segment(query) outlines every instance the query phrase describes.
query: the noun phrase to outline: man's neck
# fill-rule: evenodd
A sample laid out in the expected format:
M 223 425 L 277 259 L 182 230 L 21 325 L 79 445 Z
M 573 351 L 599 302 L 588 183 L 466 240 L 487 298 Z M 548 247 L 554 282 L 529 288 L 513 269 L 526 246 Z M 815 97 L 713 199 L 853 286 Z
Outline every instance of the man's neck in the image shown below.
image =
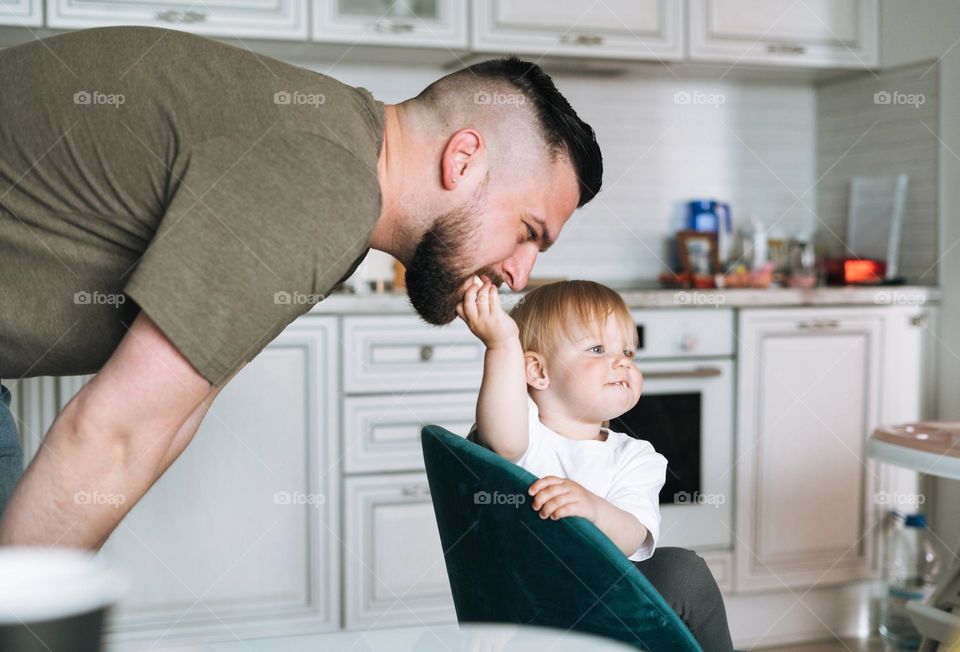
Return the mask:
M 402 262 L 408 262 L 413 253 L 409 248 L 409 238 L 405 238 L 400 223 L 401 212 L 398 206 L 403 176 L 403 131 L 401 127 L 403 116 L 403 106 L 385 104 L 384 109 L 384 132 L 381 150 L 377 165 L 377 174 L 381 196 L 381 212 L 370 239 L 370 247 L 388 253 Z

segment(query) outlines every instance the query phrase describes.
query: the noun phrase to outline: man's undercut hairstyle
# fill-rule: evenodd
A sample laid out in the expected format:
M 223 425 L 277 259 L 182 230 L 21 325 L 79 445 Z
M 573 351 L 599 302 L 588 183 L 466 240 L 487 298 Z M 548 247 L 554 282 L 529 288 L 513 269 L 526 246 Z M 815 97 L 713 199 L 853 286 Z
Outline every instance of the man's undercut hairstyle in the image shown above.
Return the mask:
M 499 98 L 495 93 L 504 90 L 518 94 L 524 104 L 530 103 L 537 123 L 536 127 L 552 162 L 563 156 L 570 161 L 579 183 L 579 208 L 587 203 L 599 192 L 602 181 L 602 155 L 592 127 L 580 118 L 567 100 L 559 91 L 550 77 L 536 64 L 512 56 L 477 63 L 439 79 L 422 91 L 416 100 L 437 109 L 450 102 L 450 93 L 457 95 L 460 102 L 468 101 L 476 106 L 504 101 L 510 102 L 512 98 Z

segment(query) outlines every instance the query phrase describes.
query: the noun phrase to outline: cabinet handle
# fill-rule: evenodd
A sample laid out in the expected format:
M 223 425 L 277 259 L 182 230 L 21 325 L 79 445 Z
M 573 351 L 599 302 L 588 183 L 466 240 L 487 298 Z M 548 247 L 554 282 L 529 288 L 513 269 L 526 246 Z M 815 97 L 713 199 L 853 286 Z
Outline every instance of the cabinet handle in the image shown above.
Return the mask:
M 433 346 L 425 345 L 420 347 L 420 357 L 421 361 L 428 361 L 432 359 L 434 352 Z
M 374 30 L 381 33 L 409 33 L 414 31 L 414 24 L 407 22 L 401 22 L 384 18 L 386 19 L 381 19 L 372 24 Z
M 401 489 L 402 494 L 408 496 L 430 496 L 430 489 L 428 484 L 424 483 L 406 486 Z
M 601 46 L 604 42 L 604 37 L 599 35 L 587 35 L 583 34 L 577 35 L 565 34 L 560 37 L 560 42 L 564 44 L 591 46 Z
M 702 378 L 719 376 L 723 373 L 721 369 L 714 367 L 698 367 L 692 370 L 671 370 L 644 372 L 642 373 L 644 380 L 653 379 L 690 378 Z
M 797 323 L 797 328 L 803 330 L 818 330 L 833 329 L 839 327 L 839 321 L 831 319 L 824 319 L 820 320 L 814 320 L 809 322 L 803 321 Z
M 792 43 L 773 43 L 767 45 L 767 49 L 768 53 L 778 54 L 801 55 L 805 53 L 805 48 L 803 45 Z
M 919 327 L 921 326 L 925 326 L 927 322 L 927 317 L 923 314 L 919 314 L 913 316 L 910 321 L 911 325 Z
M 172 23 L 195 23 L 204 21 L 206 18 L 206 13 L 191 11 L 167 10 L 156 13 L 156 19 Z

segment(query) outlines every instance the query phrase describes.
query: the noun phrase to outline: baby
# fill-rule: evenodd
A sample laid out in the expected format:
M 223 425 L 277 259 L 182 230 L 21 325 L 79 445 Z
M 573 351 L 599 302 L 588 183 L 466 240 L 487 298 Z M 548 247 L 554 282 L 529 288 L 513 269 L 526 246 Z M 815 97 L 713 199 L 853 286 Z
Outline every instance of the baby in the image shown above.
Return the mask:
M 476 421 L 468 437 L 539 477 L 529 488 L 533 507 L 544 520 L 580 516 L 592 522 L 630 559 L 677 612 L 705 650 L 733 650 L 722 596 L 705 561 L 691 550 L 674 547 L 656 549 L 660 533 L 659 492 L 664 484 L 667 461 L 649 443 L 609 429 L 608 420 L 623 415 L 637 404 L 644 380 L 633 361 L 638 343 L 637 327 L 620 295 L 607 287 L 591 281 L 565 281 L 544 286 L 527 293 L 509 315 L 502 310 L 496 286 L 476 276 L 456 311 L 486 347 L 483 377 L 477 404 Z
M 541 478 L 530 487 L 533 508 L 544 518 L 583 517 L 594 523 L 634 562 L 652 557 L 660 531 L 659 492 L 664 483 L 667 461 L 647 442 L 605 428 L 606 422 L 629 411 L 640 398 L 643 379 L 633 360 L 638 342 L 635 323 L 621 297 L 605 286 L 589 281 L 558 282 L 532 291 L 507 315 L 499 304 L 497 288 L 477 279 L 457 311 L 486 346 L 484 372 L 476 413 L 476 428 L 469 437 Z

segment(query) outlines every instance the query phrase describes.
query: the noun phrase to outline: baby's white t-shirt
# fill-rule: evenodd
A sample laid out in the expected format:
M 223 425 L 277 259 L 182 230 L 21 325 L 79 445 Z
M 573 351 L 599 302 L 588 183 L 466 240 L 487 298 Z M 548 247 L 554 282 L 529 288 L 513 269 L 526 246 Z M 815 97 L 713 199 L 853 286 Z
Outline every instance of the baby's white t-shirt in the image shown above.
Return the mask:
M 619 508 L 634 515 L 649 532 L 640 548 L 627 558 L 634 561 L 642 561 L 652 556 L 660 533 L 659 493 L 665 482 L 667 461 L 649 442 L 633 438 L 625 434 L 606 429 L 606 441 L 569 439 L 556 433 L 541 422 L 536 404 L 528 395 L 529 441 L 527 449 L 516 464 L 541 478 L 550 475 L 570 479 Z M 475 440 L 476 433 L 472 432 L 470 437 Z

